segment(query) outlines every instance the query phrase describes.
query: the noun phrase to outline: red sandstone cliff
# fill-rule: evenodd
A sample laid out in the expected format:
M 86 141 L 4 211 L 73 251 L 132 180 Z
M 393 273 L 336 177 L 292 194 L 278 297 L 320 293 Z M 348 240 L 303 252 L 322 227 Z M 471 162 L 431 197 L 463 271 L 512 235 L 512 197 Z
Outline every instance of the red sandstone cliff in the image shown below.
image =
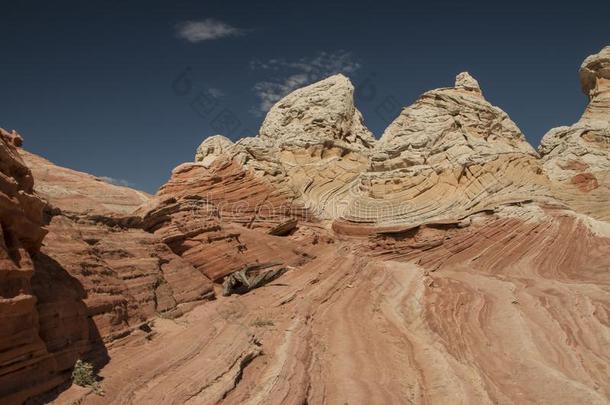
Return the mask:
M 2 133 L 2 251 L 0 318 L 10 326 L 0 337 L 0 399 L 14 404 L 65 381 L 76 358 L 85 355 L 101 367 L 105 398 L 74 386 L 43 398 L 57 403 L 118 404 L 248 404 L 395 403 L 436 404 L 609 403 L 610 227 L 607 216 L 608 189 L 607 48 L 583 62 L 581 79 L 591 101 L 580 123 L 550 131 L 537 154 L 505 112 L 486 101 L 476 80 L 466 73 L 458 74 L 454 87 L 429 91 L 401 113 L 376 142 L 353 105 L 353 87 L 346 77 L 334 76 L 294 92 L 271 108 L 258 136 L 234 143 L 219 135 L 202 142 L 194 162 L 180 165 L 155 196 L 100 182 L 95 177 L 56 166 L 38 156 L 22 153 L 36 180 L 18 154 L 16 134 Z M 220 295 L 222 281 L 269 261 L 283 268 L 282 276 L 244 294 Z

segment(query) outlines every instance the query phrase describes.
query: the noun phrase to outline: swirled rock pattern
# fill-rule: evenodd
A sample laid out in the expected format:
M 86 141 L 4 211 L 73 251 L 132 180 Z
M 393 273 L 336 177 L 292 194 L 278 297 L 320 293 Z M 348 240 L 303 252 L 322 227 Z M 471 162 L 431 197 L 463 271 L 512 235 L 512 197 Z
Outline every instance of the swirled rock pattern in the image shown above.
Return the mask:
M 287 144 L 291 147 L 298 146 L 306 146 L 312 143 L 322 143 L 335 142 L 354 149 L 367 148 L 374 143 L 374 138 L 370 131 L 364 126 L 361 113 L 355 108 L 353 98 L 354 88 L 350 81 L 345 76 L 338 74 L 313 84 L 297 90 L 288 95 L 275 104 L 268 113 L 259 132 L 260 138 L 272 141 L 280 144 Z
M 585 59 L 580 69 L 580 78 L 583 91 L 589 98 L 589 103 L 580 120 L 573 125 L 551 129 L 543 138 L 540 148 L 545 171 L 553 182 L 554 190 L 557 197 L 568 204 L 574 209 L 599 219 L 610 220 L 610 208 L 607 197 L 610 193 L 610 47 L 605 47 L 602 51 Z
M 364 125 L 361 113 L 355 108 L 353 99 L 354 88 L 349 79 L 342 75 L 336 75 L 293 92 L 273 106 L 264 121 L 257 137 L 245 138 L 232 145 L 226 138 L 213 137 L 205 141 L 199 148 L 196 159 L 205 164 L 220 153 L 242 164 L 244 168 L 259 177 L 300 205 L 306 208 L 319 219 L 334 219 L 343 212 L 351 198 L 351 186 L 368 164 L 368 155 L 376 142 L 371 133 Z
M 317 258 L 286 273 L 275 283 L 241 296 L 221 297 L 192 311 L 183 318 L 183 324 L 157 322 L 155 335 L 145 344 L 135 344 L 133 349 L 111 348 L 112 361 L 102 371 L 107 397 L 85 396 L 85 403 L 151 403 L 160 399 L 166 403 L 289 404 L 356 403 L 413 403 L 417 404 L 576 403 L 606 404 L 610 395 L 607 386 L 609 352 L 606 343 L 610 298 L 607 251 L 610 239 L 593 232 L 585 222 L 570 212 L 549 208 L 533 216 L 531 207 L 515 207 L 503 212 L 476 216 L 467 227 L 431 227 L 412 232 L 320 245 L 316 248 Z M 83 392 L 71 389 L 58 398 L 65 402 L 83 398 Z
M 107 360 L 105 344 L 147 328 L 147 324 L 154 316 L 175 317 L 190 309 L 195 302 L 213 298 L 212 282 L 186 261 L 173 253 L 161 240 L 139 228 L 139 218 L 124 215 L 149 197 L 145 193 L 104 183 L 92 176 L 56 166 L 46 160 L 17 148 L 21 141 L 17 134 L 2 131 L 2 173 L 7 185 L 2 188 L 8 193 L 4 206 L 8 211 L 1 213 L 4 246 L 0 281 L 2 325 L 2 359 L 0 363 L 0 402 L 12 404 L 61 384 L 69 379 L 72 367 L 78 358 L 87 357 L 102 366 Z M 42 175 L 33 183 L 32 171 Z M 97 193 L 89 192 L 97 187 Z
M 455 87 L 433 90 L 424 94 L 412 105 L 404 109 L 396 120 L 387 128 L 371 154 L 369 169 L 360 176 L 357 184 L 353 186 L 353 198 L 348 208 L 335 224 L 335 230 L 346 233 L 365 233 L 375 231 L 393 231 L 432 222 L 457 222 L 473 213 L 494 209 L 503 204 L 517 203 L 537 198 L 548 199 L 547 180 L 543 174 L 535 151 L 527 142 L 519 129 L 505 112 L 486 101 L 476 80 L 465 72 L 456 77 Z
M 40 336 L 64 375 L 77 353 L 90 353 L 95 341 L 105 343 L 106 360 L 100 370 L 105 396 L 74 386 L 39 399 L 61 403 L 108 404 L 342 404 L 399 403 L 422 404 L 607 404 L 610 399 L 610 345 L 610 238 L 607 131 L 608 48 L 584 61 L 580 80 L 591 101 L 578 124 L 549 131 L 537 153 L 505 112 L 486 101 L 477 80 L 466 72 L 457 75 L 454 87 L 429 91 L 403 111 L 376 142 L 353 105 L 353 85 L 339 74 L 292 93 L 272 107 L 257 136 L 233 142 L 219 135 L 206 139 L 197 150 L 195 162 L 178 165 L 165 185 L 133 212 L 95 212 L 47 194 L 54 207 L 47 208 L 49 232 L 42 245 L 32 283 L 40 319 Z M 220 295 L 222 282 L 241 270 L 275 266 L 283 270 L 272 281 L 240 295 Z M 14 398 L 27 398 L 33 392 L 13 384 Z M 57 298 L 57 289 L 77 306 Z M 9 378 L 25 375 L 9 370 Z M 43 196 L 47 179 L 38 186 Z M 89 323 L 89 334 L 80 326 Z
M 264 179 L 258 178 L 234 161 L 220 157 L 208 169 L 204 163 L 188 163 L 177 167 L 168 183 L 164 185 L 152 201 L 138 211 L 143 217 L 143 228 L 153 233 L 176 253 L 212 280 L 216 281 L 250 263 L 267 261 L 269 256 L 295 266 L 313 256 L 292 241 L 267 235 L 266 232 L 290 218 L 297 218 L 304 221 L 309 221 L 307 210 L 294 203 L 291 196 L 273 188 Z

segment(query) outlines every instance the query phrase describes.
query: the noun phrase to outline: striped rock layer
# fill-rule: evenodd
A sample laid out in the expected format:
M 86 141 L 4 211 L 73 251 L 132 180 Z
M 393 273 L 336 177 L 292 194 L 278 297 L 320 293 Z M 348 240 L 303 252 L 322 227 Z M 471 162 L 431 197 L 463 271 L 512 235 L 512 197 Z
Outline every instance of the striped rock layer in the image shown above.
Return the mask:
M 539 149 L 542 156 L 544 170 L 552 182 L 555 195 L 575 210 L 605 221 L 610 220 L 610 206 L 607 201 L 610 190 L 610 47 L 605 47 L 602 51 L 586 58 L 580 69 L 580 78 L 583 91 L 589 98 L 588 106 L 579 121 L 571 126 L 567 126 L 551 129 L 543 138 Z
M 457 75 L 454 87 L 431 90 L 401 112 L 377 141 L 366 128 L 353 102 L 354 88 L 345 76 L 336 75 L 293 92 L 272 107 L 257 136 L 233 142 L 220 134 L 206 139 L 197 150 L 195 161 L 178 166 L 154 197 L 117 187 L 90 193 L 91 177 L 83 178 L 83 189 L 70 180 L 79 174 L 48 167 L 41 158 L 30 157 L 31 173 L 17 154 L 16 135 L 4 134 L 9 165 L 3 165 L 5 205 L 15 216 L 2 215 L 6 260 L 12 284 L 1 284 L 0 316 L 12 326 L 0 332 L 0 401 L 16 403 L 64 381 L 76 356 L 88 356 L 98 367 L 106 396 L 73 385 L 37 399 L 59 403 L 110 404 L 341 404 L 400 403 L 423 404 L 607 404 L 610 399 L 610 328 L 610 232 L 608 176 L 608 48 L 584 61 L 579 76 L 590 103 L 578 124 L 549 131 L 537 152 L 506 113 L 486 101 L 477 81 L 467 73 Z M 237 270 L 280 262 L 286 272 L 273 282 L 242 295 L 221 296 L 221 282 Z M 31 172 L 42 179 L 32 186 Z

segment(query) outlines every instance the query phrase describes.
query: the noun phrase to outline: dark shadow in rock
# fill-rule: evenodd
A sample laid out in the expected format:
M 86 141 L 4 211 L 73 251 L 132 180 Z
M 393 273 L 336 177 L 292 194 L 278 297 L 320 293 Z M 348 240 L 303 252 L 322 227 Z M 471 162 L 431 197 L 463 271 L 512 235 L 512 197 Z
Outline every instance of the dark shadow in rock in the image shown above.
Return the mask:
M 109 355 L 98 330 L 92 319 L 88 315 L 88 311 L 84 301 L 87 297 L 87 293 L 80 282 L 69 274 L 59 263 L 52 258 L 39 252 L 34 258 L 35 270 L 32 280 L 32 287 L 34 294 L 37 298 L 37 308 L 39 316 L 39 335 L 46 345 L 49 353 L 53 356 L 56 366 L 53 374 L 60 377 L 65 382 L 49 392 L 28 400 L 27 404 L 47 403 L 55 399 L 64 390 L 70 386 L 72 369 L 78 358 L 87 361 L 94 365 L 94 369 L 96 373 L 109 362 Z

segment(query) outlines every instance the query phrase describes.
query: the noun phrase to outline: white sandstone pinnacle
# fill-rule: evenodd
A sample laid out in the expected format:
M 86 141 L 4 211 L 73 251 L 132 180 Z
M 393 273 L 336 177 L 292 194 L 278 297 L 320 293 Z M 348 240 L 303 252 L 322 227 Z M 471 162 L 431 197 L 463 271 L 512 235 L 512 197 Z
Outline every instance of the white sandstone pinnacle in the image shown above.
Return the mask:
M 581 66 L 579 73 L 582 90 L 589 98 L 589 102 L 580 120 L 571 126 L 564 126 L 552 129 L 545 134 L 539 148 L 544 164 L 545 171 L 552 180 L 568 184 L 576 182 L 585 176 L 590 180 L 590 189 L 604 183 L 610 187 L 610 46 L 606 46 L 598 53 L 587 57 Z
M 228 153 L 233 145 L 233 141 L 222 135 L 213 135 L 204 140 L 197 149 L 195 157 L 195 162 L 202 162 L 207 168 L 219 156 L 223 154 Z
M 590 190 L 605 182 L 610 172 L 610 78 L 610 47 L 606 47 L 598 54 L 588 57 L 581 67 L 580 78 L 590 102 L 581 120 L 573 126 L 553 129 L 544 138 L 539 149 L 542 159 L 507 113 L 486 101 L 476 79 L 466 72 L 456 75 L 455 86 L 428 91 L 403 110 L 377 142 L 363 123 L 361 114 L 354 106 L 354 88 L 348 78 L 339 74 L 294 91 L 276 103 L 268 113 L 256 137 L 245 138 L 233 143 L 220 135 L 208 139 L 198 149 L 197 160 L 211 164 L 220 154 L 237 161 L 256 175 L 264 178 L 279 189 L 285 190 L 321 218 L 373 224 L 377 226 L 412 226 L 431 221 L 453 221 L 479 211 L 530 200 L 542 201 L 559 200 L 570 204 L 553 184 L 578 182 L 579 190 Z M 599 200 L 602 209 L 604 194 Z
M 501 154 L 515 153 L 536 156 L 536 152 L 527 142 L 520 130 L 504 111 L 492 105 L 484 99 L 477 80 L 464 71 L 456 77 L 455 87 L 437 89 L 426 92 L 412 105 L 403 109 L 399 116 L 386 129 L 376 147 L 372 163 L 375 170 L 384 170 L 421 165 L 429 166 L 444 165 L 464 165 L 468 162 L 478 162 L 492 159 Z
M 579 71 L 581 86 L 584 93 L 591 98 L 596 94 L 599 89 L 601 83 L 606 82 L 604 87 L 608 86 L 608 82 L 610 79 L 610 46 L 605 46 L 599 53 L 588 56 L 583 62 Z
M 315 83 L 299 89 L 289 94 L 275 104 L 268 113 L 260 129 L 260 137 L 283 143 L 295 142 L 299 144 L 316 143 L 323 141 L 335 141 L 359 148 L 368 148 L 374 144 L 375 140 L 371 132 L 364 126 L 361 113 L 354 107 L 354 87 L 348 78 L 341 74 L 337 74 Z
M 478 81 L 467 72 L 462 72 L 456 76 L 455 85 L 455 89 L 463 89 L 468 91 L 472 91 L 478 93 L 482 93 L 479 85 Z

